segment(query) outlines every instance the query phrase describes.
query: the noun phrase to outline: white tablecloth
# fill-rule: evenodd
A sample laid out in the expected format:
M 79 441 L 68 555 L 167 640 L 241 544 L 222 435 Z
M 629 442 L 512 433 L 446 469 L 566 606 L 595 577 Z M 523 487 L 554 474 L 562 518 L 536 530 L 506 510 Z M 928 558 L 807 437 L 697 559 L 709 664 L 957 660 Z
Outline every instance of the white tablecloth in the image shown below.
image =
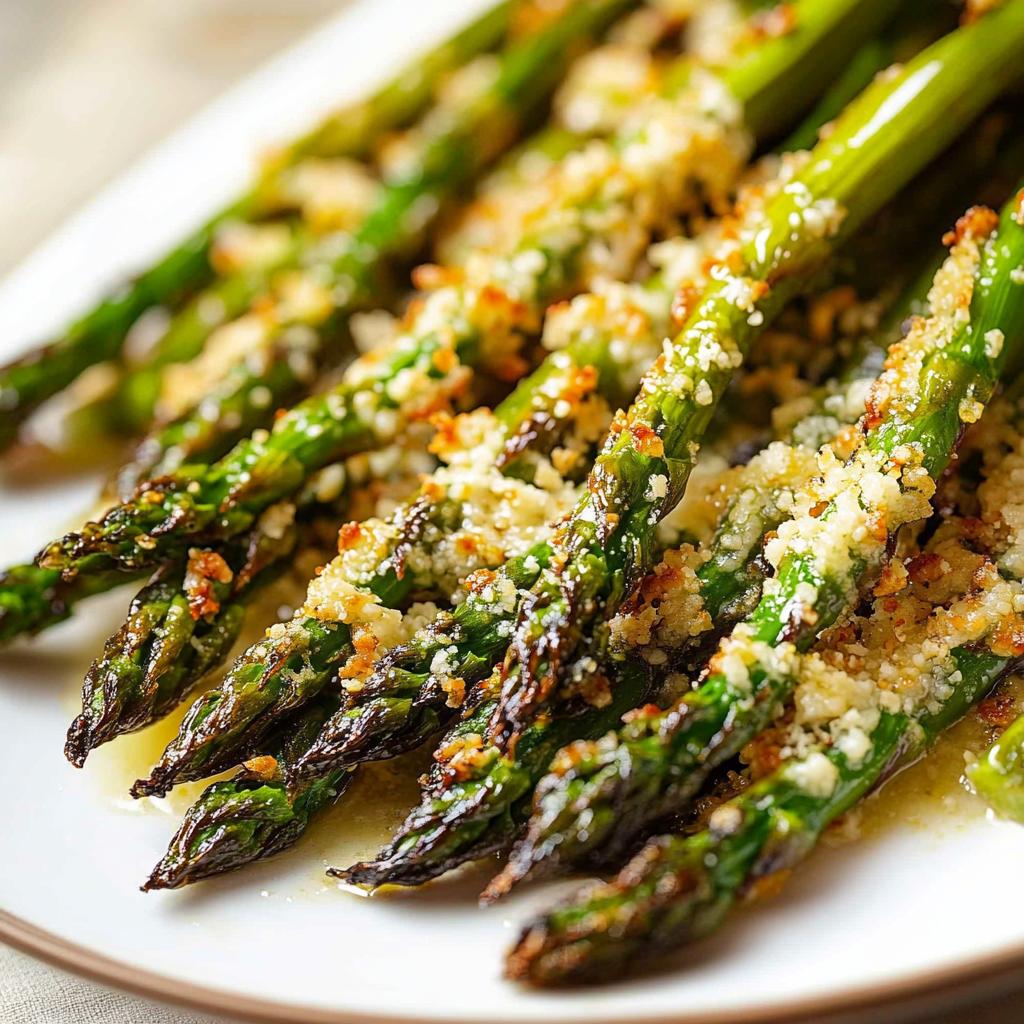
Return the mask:
M 34 960 L 0 944 L 0 1023 L 5 1024 L 241 1024 L 156 1003 L 106 988 Z

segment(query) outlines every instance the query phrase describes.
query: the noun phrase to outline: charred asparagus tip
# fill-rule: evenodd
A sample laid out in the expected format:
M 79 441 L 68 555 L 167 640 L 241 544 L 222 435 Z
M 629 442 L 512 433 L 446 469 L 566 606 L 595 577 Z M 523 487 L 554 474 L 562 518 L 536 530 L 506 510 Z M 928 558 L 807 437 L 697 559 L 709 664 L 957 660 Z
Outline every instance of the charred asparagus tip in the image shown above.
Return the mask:
M 82 768 L 90 751 L 94 745 L 86 716 L 79 714 L 72 723 L 68 731 L 64 751 L 66 759 L 77 768 Z

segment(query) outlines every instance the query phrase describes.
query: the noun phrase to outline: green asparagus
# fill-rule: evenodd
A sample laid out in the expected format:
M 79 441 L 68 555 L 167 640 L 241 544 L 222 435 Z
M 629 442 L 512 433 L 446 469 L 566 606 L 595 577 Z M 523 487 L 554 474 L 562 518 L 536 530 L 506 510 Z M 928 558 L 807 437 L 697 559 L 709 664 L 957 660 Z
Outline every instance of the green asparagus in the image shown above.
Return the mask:
M 961 648 L 952 653 L 961 678 L 939 711 L 916 718 L 901 713 L 883 712 L 870 737 L 870 752 L 857 761 L 835 747 L 811 755 L 811 767 L 820 772 L 825 758 L 832 787 L 807 785 L 807 762 L 783 767 L 716 811 L 709 829 L 689 837 L 664 836 L 649 842 L 611 883 L 601 884 L 576 895 L 528 925 L 507 960 L 507 977 L 543 986 L 609 981 L 640 963 L 716 931 L 739 898 L 774 876 L 781 878 L 811 852 L 825 828 L 888 777 L 921 756 L 943 730 L 961 718 L 1012 665 L 1009 659 Z
M 532 236 L 510 257 L 483 268 L 480 277 L 434 290 L 413 313 L 406 329 L 392 346 L 355 361 L 338 388 L 305 401 L 276 422 L 270 436 L 254 435 L 218 463 L 183 467 L 92 524 L 44 550 L 39 564 L 73 574 L 82 556 L 101 551 L 122 568 L 147 567 L 169 558 L 179 558 L 194 538 L 215 542 L 248 528 L 258 511 L 295 490 L 310 472 L 349 453 L 388 443 L 403 426 L 402 410 L 412 408 L 420 417 L 444 405 L 467 385 L 464 361 L 506 376 L 522 332 L 534 330 L 546 300 L 541 286 L 558 293 L 565 289 L 564 274 L 579 261 L 579 241 L 574 235 L 549 260 L 536 248 L 546 240 Z M 549 92 L 565 59 L 566 44 L 586 30 L 604 26 L 631 0 L 585 0 L 518 48 L 506 53 L 498 80 L 457 129 L 441 140 L 425 166 L 440 162 L 438 187 L 447 187 L 452 162 L 462 167 L 479 145 L 479 126 Z M 434 187 L 433 169 L 428 177 L 419 175 L 388 190 L 388 200 L 367 219 L 357 255 L 379 246 L 407 205 Z M 245 402 L 252 403 L 252 389 L 241 390 Z M 537 258 L 515 260 L 515 253 Z
M 764 211 L 754 210 L 739 236 L 740 271 L 722 264 L 671 351 L 649 373 L 641 397 L 596 464 L 587 493 L 569 525 L 577 544 L 560 546 L 570 570 L 544 572 L 523 606 L 505 665 L 516 706 L 511 709 L 507 684 L 495 718 L 503 727 L 510 710 L 532 717 L 552 694 L 555 680 L 544 664 L 564 658 L 557 680 L 574 685 L 567 672 L 579 663 L 573 654 L 599 604 L 597 597 L 622 598 L 648 565 L 654 524 L 675 505 L 696 453 L 690 443 L 700 434 L 743 351 L 790 297 L 805 288 L 832 248 L 950 141 L 1014 75 L 1011 52 L 1024 33 L 1024 4 L 1012 2 L 995 13 L 941 41 L 887 80 L 878 80 L 845 114 L 796 177 L 767 199 Z M 460 832 L 472 843 L 479 817 L 494 816 L 503 798 L 500 788 L 482 787 L 488 797 L 445 817 L 440 829 L 449 834 L 449 847 Z M 949 452 L 960 426 L 957 404 L 938 394 L 929 396 L 928 413 L 911 421 L 932 431 L 953 429 L 953 437 L 935 436 L 932 444 Z M 968 362 L 956 378 L 974 403 L 1003 361 L 982 356 L 976 371 Z M 401 872 L 393 851 L 414 847 L 424 832 L 396 836 L 379 877 L 393 879 Z M 849 596 L 824 586 L 816 612 L 822 621 L 845 605 Z M 480 758 L 482 776 L 508 770 L 514 752 L 493 767 L 489 758 Z M 771 640 L 788 627 L 792 607 L 784 600 Z M 540 681 L 539 693 L 517 687 L 519 666 L 526 668 L 527 682 Z M 992 92 L 984 93 L 972 76 L 983 68 Z M 874 431 L 877 442 L 895 446 L 885 427 Z M 933 357 L 945 367 L 958 359 L 950 352 Z M 984 342 L 972 338 L 972 354 L 984 349 Z M 365 866 L 361 877 L 373 881 L 372 866 Z M 986 306 L 998 318 L 997 301 Z M 1002 281 L 1014 263 L 1005 262 Z M 918 440 L 907 434 L 900 443 Z M 650 485 L 657 476 L 664 486 Z
M 525 733 L 518 742 L 516 762 L 504 761 L 482 734 L 495 701 L 483 701 L 475 712 L 452 729 L 427 779 L 423 803 L 412 811 L 393 842 L 381 852 L 375 861 L 342 869 L 331 868 L 329 874 L 353 883 L 419 885 L 460 864 L 507 849 L 518 831 L 529 806 L 533 786 L 559 748 L 569 737 L 598 736 L 628 709 L 643 701 L 649 686 L 648 672 L 642 663 L 626 661 L 617 664 L 613 699 L 599 707 L 588 706 Z M 449 815 L 466 816 L 466 809 L 484 809 L 473 817 L 472 825 L 455 832 L 444 826 Z M 596 665 L 580 666 L 589 676 L 598 671 Z M 489 770 L 481 776 L 478 768 L 483 761 Z M 501 800 L 488 799 L 496 790 L 501 792 Z M 463 783 L 468 768 L 472 768 L 469 779 Z
M 523 616 L 511 641 L 501 700 L 491 729 L 501 742 L 523 728 L 558 693 L 562 658 L 572 656 L 576 638 L 587 633 L 598 616 L 615 609 L 650 569 L 652 541 L 658 521 L 678 503 L 712 412 L 755 335 L 823 267 L 835 243 L 850 233 L 954 137 L 980 112 L 1017 73 L 1000 43 L 1024 25 L 1024 9 L 1013 2 L 931 46 L 889 80 L 877 80 L 839 119 L 833 132 L 814 150 L 806 167 L 769 202 L 735 253 L 741 274 L 723 264 L 672 348 L 647 377 L 638 403 L 621 419 L 592 471 L 589 490 L 575 511 L 561 542 L 564 565 L 544 574 L 532 593 L 533 614 Z M 985 66 L 988 91 L 974 82 L 965 90 L 960 55 L 980 73 Z M 935 125 L 938 103 L 955 104 L 957 118 Z M 896 444 L 878 438 L 888 451 Z
M 311 817 L 332 803 L 346 789 L 352 773 L 337 770 L 289 795 L 284 784 L 284 770 L 294 756 L 304 749 L 339 703 L 336 696 L 322 694 L 293 719 L 288 719 L 276 744 L 272 744 L 274 754 L 257 756 L 232 778 L 211 784 L 188 811 L 166 853 L 143 886 L 143 890 L 176 888 L 235 869 L 280 852 L 295 843 L 305 830 Z
M 484 567 L 504 560 L 479 518 L 488 516 L 487 506 L 470 512 L 471 505 L 502 493 L 502 475 L 530 478 L 536 470 L 536 457 L 560 444 L 564 453 L 596 441 L 596 435 L 571 438 L 576 414 L 595 389 L 613 404 L 629 391 L 630 367 L 651 357 L 650 340 L 642 331 L 635 347 L 628 344 L 626 334 L 585 336 L 551 356 L 490 416 L 468 418 L 468 430 L 483 426 L 483 438 L 472 445 L 465 465 L 442 471 L 426 481 L 418 494 L 387 520 L 353 524 L 342 530 L 339 555 L 311 585 L 306 610 L 240 658 L 219 689 L 200 697 L 152 775 L 137 787 L 139 793 L 163 792 L 176 782 L 209 774 L 209 763 L 220 764 L 252 746 L 281 718 L 314 696 L 345 659 L 353 658 L 353 628 L 379 640 L 386 634 L 374 623 L 379 605 L 394 609 L 410 593 L 448 597 L 481 561 Z M 350 681 L 357 707 L 372 703 L 372 726 L 390 736 L 401 726 L 415 738 L 430 732 L 459 703 L 451 692 L 441 692 L 438 701 L 418 707 L 369 687 L 364 701 L 360 672 Z M 535 580 L 546 543 L 538 542 L 512 561 L 511 577 L 526 585 Z M 469 579 L 467 603 L 486 611 L 505 601 L 487 590 L 488 569 Z M 507 526 L 501 544 L 527 544 L 532 527 L 525 523 Z M 544 498 L 542 510 L 566 506 L 575 492 L 569 489 L 565 498 Z M 513 505 L 525 497 L 517 487 L 506 484 Z M 619 324 L 630 325 L 632 308 L 627 306 Z M 452 426 L 457 443 L 462 441 L 457 420 Z M 495 509 L 503 518 L 516 511 Z M 534 499 L 546 493 L 534 487 Z
M 30 563 L 12 567 L 0 574 L 0 641 L 9 641 L 23 635 L 33 635 L 68 619 L 78 602 L 139 578 L 143 573 L 126 573 L 109 567 L 104 556 L 94 560 L 101 563 L 94 568 L 87 566 L 83 573 L 69 580 L 63 579 L 59 570 L 42 568 Z
M 402 694 L 403 703 L 408 701 L 418 686 L 424 687 L 423 693 L 414 700 L 413 707 L 435 701 L 442 688 L 433 676 L 432 663 L 442 653 L 456 665 L 469 658 L 467 668 L 471 677 L 486 676 L 494 662 L 505 650 L 507 631 L 518 613 L 518 599 L 497 617 L 491 608 L 483 615 L 474 601 L 468 601 L 413 644 L 390 655 L 368 689 L 387 696 Z M 777 39 L 760 54 L 746 55 L 737 72 L 740 83 L 756 82 L 759 90 L 770 94 L 775 74 L 780 78 L 794 74 L 808 48 L 808 36 L 798 33 L 786 39 L 783 47 Z M 880 11 L 868 11 L 862 7 L 855 13 L 866 15 L 870 23 L 850 22 L 855 10 L 849 5 L 830 3 L 824 5 L 808 4 L 815 9 L 801 20 L 802 29 L 818 40 L 832 38 L 839 24 L 845 26 L 850 44 L 880 16 Z M 485 666 L 481 664 L 481 653 L 486 651 L 490 660 Z M 391 715 L 391 707 L 386 703 L 381 710 Z M 546 550 L 543 557 L 545 565 L 549 556 Z

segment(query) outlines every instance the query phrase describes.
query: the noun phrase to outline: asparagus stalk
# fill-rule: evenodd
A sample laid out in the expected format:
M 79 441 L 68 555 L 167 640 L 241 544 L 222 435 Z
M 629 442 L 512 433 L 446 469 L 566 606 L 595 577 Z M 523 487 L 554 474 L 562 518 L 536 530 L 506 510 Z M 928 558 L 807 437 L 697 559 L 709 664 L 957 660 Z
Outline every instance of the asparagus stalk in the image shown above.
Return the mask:
M 1005 208 L 997 230 L 987 242 L 970 232 L 985 228 L 985 218 L 977 211 L 960 223 L 961 238 L 950 261 L 936 278 L 938 302 L 943 302 L 942 277 L 951 273 L 964 248 L 985 245 L 973 272 L 969 316 L 938 315 L 918 323 L 904 342 L 890 350 L 889 368 L 876 383 L 863 426 L 866 431 L 860 451 L 849 463 L 850 481 L 817 513 L 823 529 L 813 535 L 797 527 L 778 561 L 778 573 L 749 617 L 722 643 L 703 684 L 667 711 L 640 713 L 617 734 L 590 746 L 578 746 L 538 788 L 538 802 L 531 828 L 493 892 L 502 892 L 539 862 L 613 864 L 637 837 L 657 819 L 685 808 L 715 768 L 765 728 L 792 695 L 798 681 L 787 665 L 788 652 L 803 650 L 849 606 L 881 567 L 889 540 L 902 523 L 920 517 L 932 487 L 912 484 L 913 477 L 935 480 L 954 453 L 966 419 L 972 420 L 990 396 L 1006 359 L 1024 337 L 1024 301 L 1010 275 L 1024 257 L 1024 230 L 1015 221 L 1018 198 Z M 867 497 L 873 480 L 859 475 L 866 455 L 893 478 L 907 452 L 912 470 L 903 472 L 902 489 L 885 502 Z M 862 537 L 858 528 L 870 519 L 875 537 Z M 851 514 L 851 500 L 862 502 L 866 516 Z
M 235 869 L 277 853 L 294 844 L 304 832 L 311 818 L 336 800 L 346 788 L 352 773 L 341 771 L 331 773 L 289 794 L 284 784 L 284 771 L 294 756 L 308 744 L 338 704 L 338 696 L 323 693 L 293 719 L 288 720 L 271 753 L 254 758 L 232 778 L 213 783 L 190 808 L 162 858 L 143 887 L 143 891 L 176 888 Z
M 150 778 L 137 784 L 137 794 L 163 793 L 177 782 L 214 773 L 218 765 L 235 763 L 284 717 L 316 695 L 340 665 L 355 654 L 353 642 L 364 629 L 379 641 L 393 629 L 375 624 L 379 606 L 395 609 L 411 593 L 449 596 L 473 567 L 470 557 L 489 565 L 504 558 L 504 552 L 484 544 L 474 557 L 474 531 L 481 529 L 469 507 L 472 498 L 498 492 L 502 474 L 530 477 L 536 468 L 535 456 L 561 442 L 573 449 L 568 437 L 577 412 L 596 387 L 615 402 L 629 386 L 629 365 L 651 353 L 622 344 L 623 337 L 586 336 L 552 355 L 489 417 L 483 441 L 470 452 L 467 472 L 442 472 L 427 480 L 419 492 L 386 522 L 354 523 L 342 530 L 339 556 L 311 586 L 306 610 L 239 658 L 219 689 L 200 697 Z M 414 714 L 416 729 L 433 730 L 442 714 L 450 714 L 460 701 L 448 691 L 439 700 L 445 711 L 429 706 L 418 714 L 405 705 L 405 715 Z M 488 569 L 466 581 L 470 601 L 488 606 L 502 605 L 505 597 L 487 591 Z M 524 586 L 536 579 L 543 540 L 512 561 Z M 451 580 L 445 557 L 437 568 L 433 556 L 461 532 L 466 545 L 454 544 L 459 570 Z M 525 526 L 513 529 L 502 543 L 521 543 L 529 535 Z M 350 681 L 357 703 L 361 703 L 362 670 Z M 401 704 L 391 701 L 387 710 L 396 725 Z M 474 480 L 477 492 L 463 493 Z
M 611 980 L 637 964 L 716 931 L 739 899 L 774 876 L 781 878 L 812 851 L 825 828 L 887 778 L 920 757 L 941 732 L 964 715 L 1014 663 L 1006 657 L 960 648 L 952 653 L 961 678 L 939 711 L 915 717 L 884 711 L 870 736 L 871 752 L 856 762 L 835 746 L 811 755 L 819 772 L 824 757 L 834 781 L 830 790 L 820 791 L 806 785 L 808 762 L 787 765 L 716 810 L 710 829 L 689 837 L 665 836 L 650 841 L 612 882 L 586 889 L 528 925 L 508 957 L 506 974 L 512 979 L 545 986 Z
M 895 63 L 908 61 L 943 34 L 955 27 L 955 13 L 926 1 L 913 1 L 902 6 L 880 36 L 866 41 L 815 106 L 808 117 L 779 147 L 783 153 L 812 148 L 817 143 L 819 130 L 842 114 L 843 110 L 867 87 L 876 75 Z
M 49 547 L 40 563 L 73 574 L 79 560 L 89 552 L 102 552 L 123 568 L 149 565 L 180 556 L 193 539 L 220 540 L 248 528 L 258 511 L 295 490 L 310 473 L 328 461 L 389 442 L 403 426 L 401 412 L 411 407 L 420 416 L 444 405 L 467 385 L 463 360 L 507 377 L 520 334 L 534 329 L 548 294 L 566 289 L 566 275 L 578 272 L 579 239 L 563 237 L 560 251 L 537 251 L 548 242 L 543 235 L 521 240 L 514 253 L 480 269 L 479 277 L 435 290 L 413 313 L 408 328 L 391 347 L 355 361 L 337 388 L 308 400 L 277 421 L 269 437 L 254 436 L 213 466 L 187 466 L 173 476 L 157 482 L 97 522 Z M 474 136 L 484 124 L 547 91 L 565 59 L 565 46 L 585 29 L 603 27 L 629 0 L 585 0 L 520 47 L 506 53 L 499 80 L 439 149 L 436 160 L 445 165 L 436 185 L 441 188 L 478 147 Z M 388 191 L 390 200 L 367 219 L 360 251 L 377 248 L 392 227 L 394 217 L 434 186 L 432 170 Z M 239 390 L 251 404 L 252 388 Z
M 264 205 L 263 199 L 281 170 L 309 156 L 341 156 L 364 157 L 386 132 L 409 123 L 428 105 L 438 82 L 451 71 L 499 43 L 506 32 L 514 4 L 503 1 L 451 38 L 407 67 L 374 96 L 336 112 L 306 136 L 286 147 L 268 167 L 255 189 L 218 214 L 152 268 L 135 279 L 127 289 L 108 298 L 69 328 L 63 337 L 0 368 L 0 449 L 14 442 L 19 424 L 42 402 L 71 383 L 85 368 L 117 355 L 133 323 L 149 307 L 173 304 L 207 283 L 215 275 L 209 256 L 218 229 L 228 221 L 258 218 Z
M 506 686 L 495 718 L 502 728 L 514 710 L 517 726 L 546 704 L 556 680 L 567 683 L 573 655 L 597 608 L 615 605 L 642 574 L 649 561 L 654 525 L 677 501 L 695 455 L 693 448 L 743 351 L 792 295 L 800 291 L 827 260 L 828 252 L 949 142 L 1013 74 L 1011 54 L 1018 37 L 1024 36 L 1024 4 L 1010 3 L 995 13 L 939 42 L 888 80 L 879 80 L 843 115 L 832 134 L 816 148 L 805 168 L 740 233 L 738 272 L 723 262 L 672 349 L 648 374 L 640 398 L 599 457 L 586 493 L 560 541 L 562 573 L 545 571 L 524 604 L 505 664 Z M 504 796 L 500 787 L 481 784 L 480 798 L 424 828 L 398 834 L 374 875 L 372 865 L 361 866 L 360 878 L 371 883 L 395 880 L 402 872 L 396 852 L 446 832 L 449 848 L 460 833 L 472 845 L 481 817 L 493 817 Z M 991 388 L 1003 359 L 979 355 L 985 344 L 974 338 L 962 367 L 952 350 L 932 355 L 933 370 L 957 370 L 950 378 L 974 402 Z M 921 414 L 907 421 L 934 434 L 930 443 L 907 432 L 900 443 L 918 442 L 949 455 L 960 426 L 958 405 L 938 393 L 928 395 Z M 481 758 L 479 775 L 470 768 L 453 784 L 463 789 L 516 764 L 512 751 L 493 768 L 490 758 Z M 848 602 L 848 592 L 822 585 L 816 613 L 822 622 Z M 792 608 L 773 594 L 769 603 L 776 615 L 768 643 L 789 627 Z M 983 68 L 993 91 L 982 94 L 972 76 Z M 708 739 L 719 733 L 732 702 L 723 705 Z M 830 234 L 828 223 L 845 208 L 842 229 Z M 882 427 L 874 435 L 887 448 L 897 444 Z M 740 307 L 731 293 L 741 287 L 749 299 Z M 474 649 L 465 629 L 458 636 L 465 649 Z M 727 748 L 737 733 L 731 728 L 720 739 Z M 650 487 L 653 477 L 662 478 L 663 488 Z M 998 318 L 998 302 L 986 306 Z M 1006 262 L 1001 280 L 1016 263 Z M 953 123 L 951 109 L 964 119 Z M 719 689 L 729 683 L 717 675 Z
M 893 45 L 889 39 L 869 39 L 855 55 L 832 86 L 822 97 L 809 116 L 786 140 L 780 147 L 781 152 L 793 152 L 813 148 L 817 142 L 820 129 L 842 114 L 843 110 L 869 85 L 875 76 L 893 63 Z
M 69 580 L 63 579 L 59 570 L 42 568 L 31 563 L 12 567 L 0 574 L 0 642 L 10 641 L 21 635 L 32 635 L 66 620 L 79 601 L 138 579 L 141 573 L 126 573 L 105 565 L 87 566 L 83 573 Z M 101 555 L 98 561 L 105 562 Z

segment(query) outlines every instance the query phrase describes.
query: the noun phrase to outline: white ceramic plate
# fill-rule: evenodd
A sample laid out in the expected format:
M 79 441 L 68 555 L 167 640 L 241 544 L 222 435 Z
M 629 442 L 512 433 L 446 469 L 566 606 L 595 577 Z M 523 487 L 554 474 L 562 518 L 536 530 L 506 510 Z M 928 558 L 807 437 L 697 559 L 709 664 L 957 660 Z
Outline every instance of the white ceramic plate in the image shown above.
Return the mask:
M 110 982 L 217 1010 L 282 1021 L 705 1021 L 777 1019 L 878 1003 L 992 973 L 1024 960 L 1024 829 L 990 823 L 964 798 L 909 813 L 860 843 L 820 850 L 779 900 L 737 916 L 720 937 L 678 958 L 678 969 L 598 991 L 538 995 L 501 981 L 502 955 L 529 910 L 554 893 L 536 887 L 484 913 L 473 900 L 487 872 L 474 872 L 410 893 L 362 899 L 326 883 L 322 867 L 372 852 L 385 833 L 367 787 L 357 788 L 293 852 L 238 875 L 178 893 L 142 894 L 137 887 L 167 845 L 183 800 L 133 803 L 121 794 L 157 754 L 168 727 L 112 744 L 78 773 L 62 757 L 63 738 L 83 670 L 125 608 L 125 591 L 105 597 L 72 623 L 0 654 L 0 939 Z M 55 329 L 127 271 L 153 257 L 242 186 L 258 145 L 290 134 L 328 106 L 389 74 L 410 52 L 445 34 L 482 0 L 363 0 L 324 30 L 220 101 L 112 187 L 32 257 L 0 290 L 0 337 L 5 358 Z M 20 560 L 88 510 L 97 484 L 90 480 L 21 490 L 6 485 L 0 497 L 0 561 Z M 948 758 L 939 774 L 956 778 Z

